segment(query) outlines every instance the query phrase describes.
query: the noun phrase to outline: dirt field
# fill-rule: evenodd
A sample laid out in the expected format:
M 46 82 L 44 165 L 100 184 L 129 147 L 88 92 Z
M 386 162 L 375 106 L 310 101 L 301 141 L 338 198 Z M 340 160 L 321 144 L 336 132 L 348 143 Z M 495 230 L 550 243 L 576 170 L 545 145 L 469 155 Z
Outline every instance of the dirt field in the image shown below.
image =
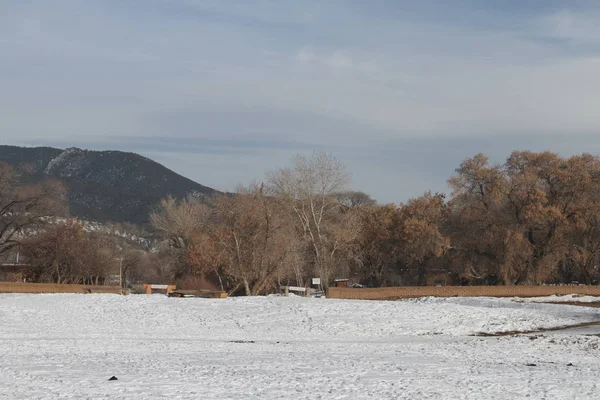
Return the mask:
M 340 288 L 334 287 L 328 288 L 327 294 L 327 298 L 344 299 L 373 300 L 393 300 L 409 298 L 433 297 L 537 297 L 555 295 L 577 294 L 595 296 L 600 296 L 600 286 L 570 285 L 572 286 L 445 286 L 435 287 L 431 286 L 421 287 L 399 287 L 377 288 Z
M 83 285 L 59 284 L 26 283 L 5 282 L 0 282 L 0 293 L 112 293 L 119 294 L 121 289 L 117 286 L 105 286 Z

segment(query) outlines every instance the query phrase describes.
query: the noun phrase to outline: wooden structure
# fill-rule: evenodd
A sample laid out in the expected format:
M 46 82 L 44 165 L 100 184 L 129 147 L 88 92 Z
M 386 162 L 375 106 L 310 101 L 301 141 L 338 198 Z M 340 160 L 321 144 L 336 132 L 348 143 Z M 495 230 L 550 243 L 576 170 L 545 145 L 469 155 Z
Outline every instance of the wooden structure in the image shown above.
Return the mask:
M 173 290 L 168 292 L 169 297 L 190 297 L 213 298 L 227 298 L 227 293 L 222 291 L 200 290 L 177 290 Z
M 290 286 L 282 286 L 280 289 L 284 291 L 284 296 L 288 296 L 290 292 L 295 292 L 302 295 L 303 296 L 308 297 L 310 294 L 310 289 L 304 288 L 306 287 Z
M 349 287 L 349 279 L 336 279 L 334 282 L 336 287 Z
M 600 296 L 600 285 L 549 285 L 535 286 L 516 285 L 512 286 L 435 286 L 367 288 L 350 288 L 328 287 L 327 298 L 367 300 L 393 300 L 426 297 L 538 297 L 556 295 L 566 295 L 575 294 L 593 296 Z
M 100 285 L 63 284 L 43 283 L 2 282 L 0 283 L 0 293 L 88 293 L 86 294 L 95 293 L 129 294 L 129 289 L 122 289 L 118 286 Z
M 172 291 L 176 290 L 176 285 L 162 284 L 143 284 L 144 289 L 146 294 L 150 294 L 161 293 L 169 295 Z

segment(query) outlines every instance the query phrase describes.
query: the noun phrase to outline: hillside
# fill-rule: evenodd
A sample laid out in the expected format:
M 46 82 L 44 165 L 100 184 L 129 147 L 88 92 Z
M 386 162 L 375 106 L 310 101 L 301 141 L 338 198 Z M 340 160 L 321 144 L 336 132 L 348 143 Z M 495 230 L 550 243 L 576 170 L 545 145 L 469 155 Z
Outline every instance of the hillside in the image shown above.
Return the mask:
M 64 150 L 47 147 L 30 148 L 0 145 L 0 161 L 4 161 L 21 171 L 24 181 L 35 182 L 50 176 L 62 181 L 67 188 L 71 215 L 101 221 L 129 222 L 143 224 L 148 222 L 148 214 L 161 198 L 171 195 L 175 197 L 210 195 L 215 190 L 197 183 L 174 172 L 154 161 L 134 153 L 115 151 L 94 151 L 71 148 Z

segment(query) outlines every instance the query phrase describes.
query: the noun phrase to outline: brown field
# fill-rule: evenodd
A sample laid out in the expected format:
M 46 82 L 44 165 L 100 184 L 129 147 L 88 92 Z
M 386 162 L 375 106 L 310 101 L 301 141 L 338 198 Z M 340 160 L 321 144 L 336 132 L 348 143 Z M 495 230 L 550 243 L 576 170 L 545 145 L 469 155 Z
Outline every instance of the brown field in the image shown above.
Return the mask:
M 376 288 L 346 288 L 330 287 L 327 291 L 327 297 L 337 299 L 378 300 L 391 300 L 426 297 L 531 297 L 574 294 L 596 296 L 600 296 L 600 286 L 574 285 L 569 285 L 565 286 L 448 286 L 398 287 Z
M 121 289 L 117 286 L 104 286 L 84 285 L 62 284 L 30 283 L 0 282 L 0 293 L 110 293 L 119 294 Z

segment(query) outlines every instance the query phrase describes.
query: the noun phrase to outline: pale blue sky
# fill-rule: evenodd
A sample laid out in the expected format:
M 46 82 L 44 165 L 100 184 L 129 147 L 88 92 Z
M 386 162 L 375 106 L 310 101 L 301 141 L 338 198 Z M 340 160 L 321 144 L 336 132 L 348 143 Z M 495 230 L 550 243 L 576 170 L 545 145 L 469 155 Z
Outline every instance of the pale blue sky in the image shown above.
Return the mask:
M 480 151 L 501 162 L 512 149 L 552 150 L 565 155 L 582 152 L 600 153 L 600 3 L 595 1 L 439 0 L 304 1 L 100 0 L 31 1 L 0 0 L 0 137 L 5 144 L 114 149 L 139 152 L 200 183 L 226 191 L 238 184 L 262 179 L 265 171 L 285 165 L 293 154 L 329 150 L 349 167 L 354 188 L 368 192 L 381 202 L 399 202 L 428 190 L 446 191 L 445 181 L 463 159 Z

